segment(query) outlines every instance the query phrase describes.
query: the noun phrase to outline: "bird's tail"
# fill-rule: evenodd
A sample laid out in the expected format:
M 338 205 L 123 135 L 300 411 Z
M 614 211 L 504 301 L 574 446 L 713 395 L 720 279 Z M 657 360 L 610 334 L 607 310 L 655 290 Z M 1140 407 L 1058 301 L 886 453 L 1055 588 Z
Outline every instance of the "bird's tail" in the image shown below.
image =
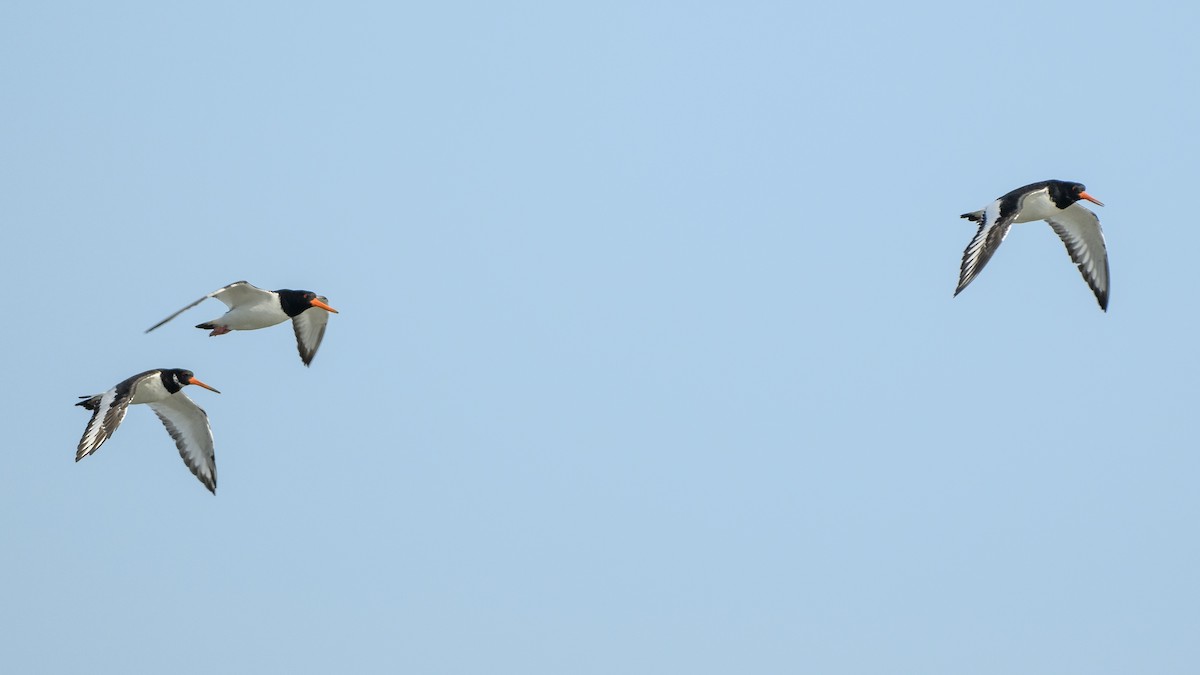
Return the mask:
M 83 407 L 88 410 L 94 411 L 98 408 L 102 395 L 98 394 L 91 396 L 82 396 L 79 398 L 86 399 L 74 404 Z
M 979 210 L 977 211 L 963 214 L 959 217 L 978 223 L 982 223 L 984 220 L 985 210 Z

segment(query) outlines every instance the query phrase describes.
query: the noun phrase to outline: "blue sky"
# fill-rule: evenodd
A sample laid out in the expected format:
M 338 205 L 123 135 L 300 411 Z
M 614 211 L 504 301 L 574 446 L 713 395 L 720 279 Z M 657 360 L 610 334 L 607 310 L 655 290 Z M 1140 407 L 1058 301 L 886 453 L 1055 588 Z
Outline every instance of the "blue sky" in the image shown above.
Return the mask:
M 0 270 L 9 289 L 6 468 L 0 475 L 2 651 L 13 672 L 115 672 L 720 673 L 1187 673 L 1200 658 L 1195 419 L 1196 333 L 1193 269 L 1177 257 L 1200 243 L 1186 211 L 1195 171 L 1196 8 L 1182 4 L 744 3 L 43 3 L 0 6 L 4 242 Z M 957 218 L 1017 186 L 1051 177 L 1083 182 L 1100 201 L 1112 271 L 1111 311 L 1103 314 L 1050 228 L 1018 224 L 982 275 L 956 299 L 951 296 L 973 225 Z M 97 455 L 72 462 L 88 415 L 71 403 L 152 367 L 186 367 L 224 393 L 188 392 L 212 418 L 220 482 L 214 498 L 188 473 L 151 411 L 137 407 Z M 288 327 L 212 338 L 190 326 L 221 314 L 213 300 L 148 336 L 141 331 L 198 296 L 239 278 L 267 288 L 310 288 L 339 308 L 311 370 L 300 365 Z

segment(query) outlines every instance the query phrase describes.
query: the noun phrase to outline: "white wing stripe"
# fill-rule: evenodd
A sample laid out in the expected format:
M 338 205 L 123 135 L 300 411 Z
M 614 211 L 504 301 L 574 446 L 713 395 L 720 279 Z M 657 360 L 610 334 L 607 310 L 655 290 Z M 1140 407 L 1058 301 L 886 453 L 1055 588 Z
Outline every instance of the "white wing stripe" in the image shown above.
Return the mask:
M 1095 295 L 1101 307 L 1106 310 L 1109 296 L 1109 271 L 1106 245 L 1098 217 L 1091 211 L 1075 203 L 1054 217 L 1047 219 L 1052 228 L 1063 242 L 1072 260 L 1078 267 L 1084 279 Z
M 77 450 L 76 462 L 95 452 L 111 437 L 124 418 L 128 408 L 129 398 L 125 397 L 118 400 L 116 394 L 116 388 L 112 388 L 103 394 L 86 428 Z
M 975 235 L 964 252 L 960 270 L 960 279 L 954 295 L 958 294 L 975 279 L 994 254 L 1009 232 L 1015 215 L 1009 214 L 1000 219 L 998 201 L 985 208 L 984 218 Z
M 297 346 L 301 359 L 306 366 L 310 365 L 323 339 L 329 319 L 329 313 L 319 308 L 313 307 L 302 312 L 292 319 L 293 327 L 297 342 Z M 317 297 L 323 302 L 327 302 L 326 298 L 322 296 Z
M 213 437 L 206 413 L 181 391 L 161 401 L 152 402 L 148 404 L 155 412 L 175 442 L 181 457 L 188 468 L 209 490 L 215 493 L 216 483 L 216 470 Z
M 243 304 L 256 302 L 270 299 L 270 292 L 256 287 L 243 280 L 229 284 L 206 295 L 177 311 L 145 331 L 147 333 L 152 331 L 173 319 L 189 309 L 193 308 L 207 299 L 212 298 L 218 299 L 230 309 L 236 304 Z

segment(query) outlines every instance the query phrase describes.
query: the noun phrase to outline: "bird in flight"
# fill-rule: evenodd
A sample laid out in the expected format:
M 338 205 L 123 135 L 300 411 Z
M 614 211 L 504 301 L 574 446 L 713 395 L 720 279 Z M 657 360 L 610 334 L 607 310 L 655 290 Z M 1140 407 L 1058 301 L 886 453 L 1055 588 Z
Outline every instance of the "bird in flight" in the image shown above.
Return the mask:
M 323 338 L 330 313 L 339 313 L 327 304 L 327 299 L 310 291 L 283 289 L 275 291 L 260 289 L 245 281 L 237 281 L 204 296 L 169 316 L 144 332 L 149 333 L 189 309 L 209 298 L 214 298 L 227 305 L 228 311 L 220 317 L 195 326 L 210 331 L 210 336 L 222 335 L 235 330 L 254 330 L 269 327 L 291 319 L 301 359 L 306 366 L 310 365 Z
M 1070 256 L 1094 294 L 1101 308 L 1107 312 L 1109 296 L 1109 270 L 1106 246 L 1098 217 L 1079 202 L 1083 199 L 1102 206 L 1101 202 L 1087 193 L 1085 186 L 1079 183 L 1056 180 L 1047 180 L 1016 189 L 997 199 L 983 209 L 960 216 L 978 224 L 978 230 L 964 251 L 955 297 L 972 282 L 994 254 L 1014 223 L 1046 220 L 1065 245 Z
M 130 404 L 148 404 L 159 418 L 174 441 L 185 464 L 207 489 L 215 494 L 216 484 L 216 473 L 213 437 L 206 412 L 181 391 L 185 385 L 196 385 L 220 394 L 212 387 L 198 380 L 191 371 L 182 369 L 153 369 L 130 377 L 101 394 L 79 397 L 85 400 L 75 404 L 93 412 L 78 446 L 76 457 L 77 462 L 97 451 L 113 434 L 124 418 Z

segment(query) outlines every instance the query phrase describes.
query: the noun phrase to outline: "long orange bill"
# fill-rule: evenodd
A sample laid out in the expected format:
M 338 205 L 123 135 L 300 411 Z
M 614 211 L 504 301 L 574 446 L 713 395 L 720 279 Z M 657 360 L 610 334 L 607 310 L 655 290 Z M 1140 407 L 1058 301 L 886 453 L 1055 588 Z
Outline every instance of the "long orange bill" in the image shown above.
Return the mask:
M 1086 192 L 1081 192 L 1080 195 L 1081 198 L 1092 202 L 1100 206 L 1104 206 L 1104 204 L 1095 198 L 1090 195 Z
M 314 299 L 310 301 L 311 305 L 325 310 L 334 313 L 338 313 L 338 311 L 319 299 Z
M 190 377 L 189 384 L 196 385 L 207 389 L 216 393 L 220 394 L 221 392 L 214 388 L 200 381 L 194 377 Z

